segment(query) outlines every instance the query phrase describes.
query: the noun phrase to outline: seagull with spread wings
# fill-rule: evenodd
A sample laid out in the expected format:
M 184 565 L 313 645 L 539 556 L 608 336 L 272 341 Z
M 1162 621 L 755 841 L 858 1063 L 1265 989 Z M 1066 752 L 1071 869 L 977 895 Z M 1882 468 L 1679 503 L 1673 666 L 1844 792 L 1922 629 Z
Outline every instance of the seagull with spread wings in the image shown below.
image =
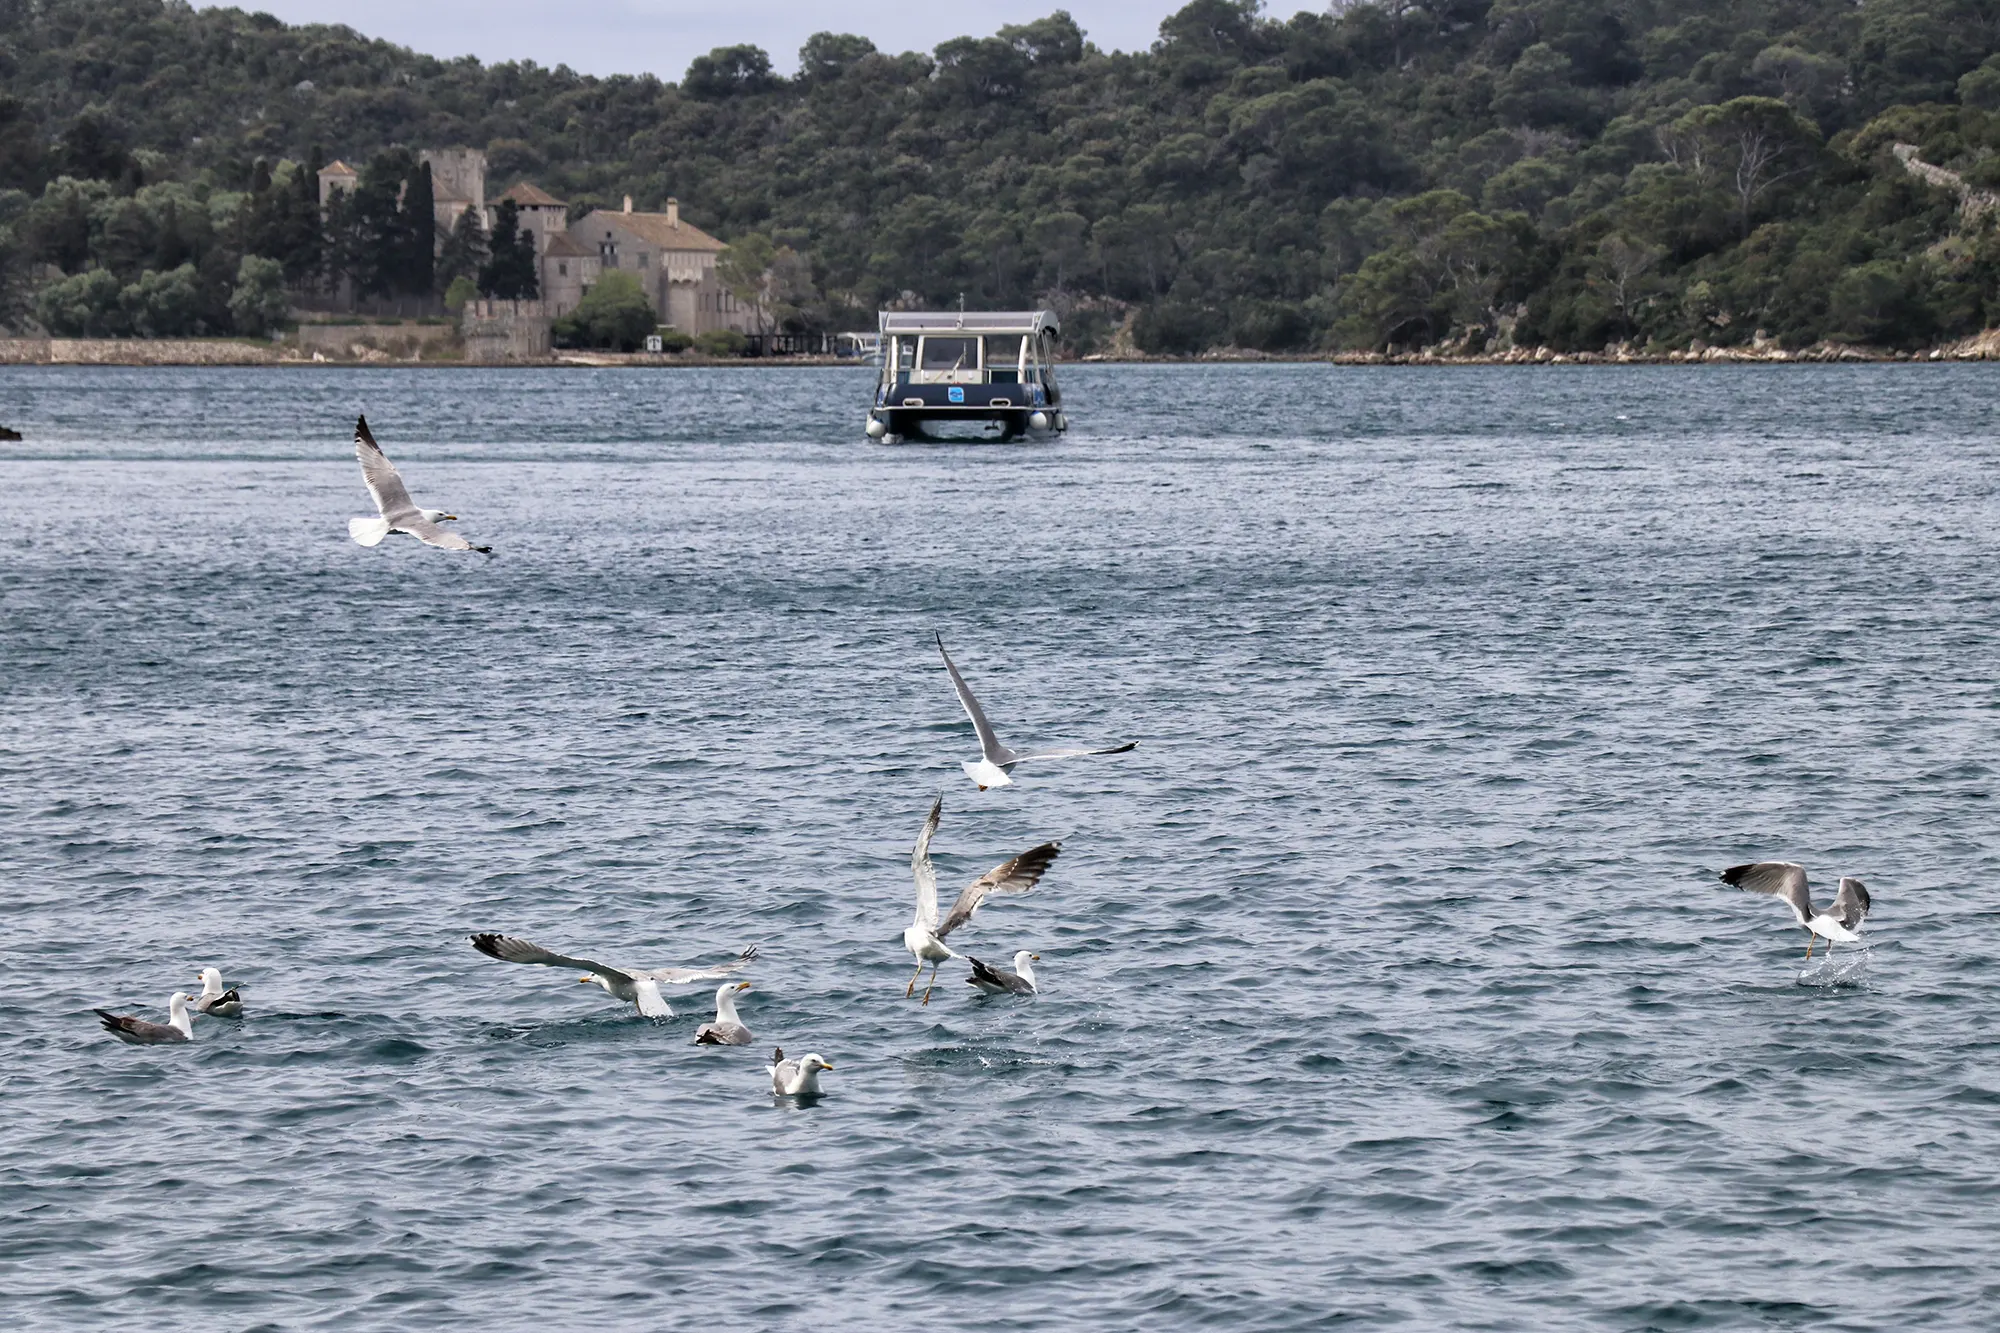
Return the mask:
M 942 795 L 935 799 L 912 853 L 911 868 L 916 888 L 915 919 L 902 935 L 906 947 L 919 962 L 906 991 L 906 999 L 913 995 L 914 983 L 922 974 L 925 963 L 931 964 L 931 980 L 922 1002 L 928 1004 L 939 964 L 946 959 L 962 957 L 943 942 L 950 934 L 968 922 L 987 898 L 995 894 L 1022 894 L 1034 888 L 1061 851 L 1059 842 L 1045 842 L 999 865 L 971 883 L 959 895 L 948 914 L 940 920 L 937 895 L 937 878 L 929 856 L 929 845 L 941 821 Z
M 1823 911 L 1813 908 L 1805 869 L 1796 863 L 1762 862 L 1734 866 L 1720 872 L 1721 881 L 1748 891 L 1781 897 L 1792 910 L 1799 924 L 1808 931 L 1807 959 L 1811 957 L 1816 936 L 1829 939 L 1828 954 L 1834 941 L 1853 942 L 1860 940 L 1858 930 L 1872 905 L 1865 885 L 1857 878 L 1841 877 L 1833 904 Z
M 392 532 L 404 532 L 431 546 L 452 550 L 468 550 L 491 554 L 491 547 L 476 545 L 439 525 L 445 521 L 456 521 L 457 516 L 441 510 L 419 509 L 414 503 L 401 476 L 373 438 L 364 416 L 359 416 L 355 427 L 356 452 L 365 482 L 379 509 L 379 518 L 354 517 L 349 520 L 350 536 L 359 544 L 371 548 Z
M 724 977 L 747 967 L 757 956 L 756 946 L 745 949 L 734 961 L 705 968 L 674 967 L 645 970 L 620 968 L 589 960 L 556 953 L 522 939 L 493 933 L 480 933 L 469 936 L 473 947 L 482 954 L 502 961 L 584 970 L 578 982 L 596 984 L 618 1000 L 634 1004 L 640 1014 L 650 1018 L 671 1018 L 673 1014 L 662 993 L 662 985 L 682 985 Z
M 1123 753 L 1135 748 L 1136 742 L 1101 748 L 1062 748 L 1023 752 L 1017 752 L 1002 744 L 983 711 L 946 651 L 939 633 L 937 643 L 958 699 L 974 728 L 981 746 L 981 759 L 976 762 L 962 762 L 961 767 L 982 791 L 1012 783 L 1010 771 L 1015 764 L 1027 761 Z

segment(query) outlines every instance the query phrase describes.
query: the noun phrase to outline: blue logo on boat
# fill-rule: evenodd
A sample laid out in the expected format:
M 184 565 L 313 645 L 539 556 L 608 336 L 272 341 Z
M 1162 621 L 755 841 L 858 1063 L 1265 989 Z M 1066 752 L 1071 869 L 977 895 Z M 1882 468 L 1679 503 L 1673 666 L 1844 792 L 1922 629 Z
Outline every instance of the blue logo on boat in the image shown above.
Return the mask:
M 953 386 L 948 389 L 948 401 L 952 403 L 963 403 L 965 400 L 965 393 L 963 387 L 957 386 Z

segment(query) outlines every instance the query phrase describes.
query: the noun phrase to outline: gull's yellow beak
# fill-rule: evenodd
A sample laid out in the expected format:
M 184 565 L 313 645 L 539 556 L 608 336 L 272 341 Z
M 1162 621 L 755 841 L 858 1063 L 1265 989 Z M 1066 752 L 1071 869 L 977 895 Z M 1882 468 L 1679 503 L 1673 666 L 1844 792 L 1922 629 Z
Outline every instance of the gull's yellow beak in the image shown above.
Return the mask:
M 739 982 L 736 988 L 739 992 L 748 990 L 752 988 L 752 984 L 749 981 Z
M 459 516 L 448 513 L 443 515 L 441 521 L 458 521 Z
M 829 1061 L 823 1061 L 823 1067 L 830 1070 L 834 1068 L 833 1062 Z
M 1030 954 L 1031 961 L 1041 961 L 1041 958 L 1039 954 Z
M 579 984 L 585 984 L 593 982 L 594 977 L 590 975 L 586 975 L 579 978 L 578 979 Z

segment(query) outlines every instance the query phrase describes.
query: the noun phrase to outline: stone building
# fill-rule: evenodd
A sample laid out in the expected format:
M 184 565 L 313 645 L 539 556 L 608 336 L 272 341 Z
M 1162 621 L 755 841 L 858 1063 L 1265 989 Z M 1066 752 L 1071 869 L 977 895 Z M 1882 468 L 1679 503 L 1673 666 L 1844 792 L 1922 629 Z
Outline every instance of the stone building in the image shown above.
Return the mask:
M 569 238 L 596 258 L 598 273 L 618 268 L 635 276 L 662 323 L 692 335 L 720 329 L 755 332 L 755 314 L 722 287 L 714 268 L 724 243 L 681 219 L 677 199 L 668 199 L 664 213 L 635 212 L 627 195 L 621 211 L 595 210 L 569 225 Z
M 335 160 L 318 171 L 319 201 L 322 213 L 328 206 L 335 191 L 351 194 L 358 185 L 359 173 L 343 161 Z
M 486 214 L 485 187 L 486 158 L 482 150 L 466 148 L 422 149 L 417 157 L 431 167 L 434 213 L 438 227 L 448 233 L 463 213 L 469 209 L 478 211 L 483 220 Z
M 540 262 L 540 292 L 552 315 L 559 317 L 575 309 L 586 290 L 596 282 L 599 270 L 598 252 L 579 243 L 565 229 L 549 236 L 542 250 Z
M 513 186 L 485 209 L 485 220 L 489 237 L 497 220 L 499 204 L 510 200 L 516 204 L 520 226 L 534 241 L 538 259 L 546 252 L 550 238 L 566 231 L 568 226 L 568 206 L 533 184 L 525 181 Z

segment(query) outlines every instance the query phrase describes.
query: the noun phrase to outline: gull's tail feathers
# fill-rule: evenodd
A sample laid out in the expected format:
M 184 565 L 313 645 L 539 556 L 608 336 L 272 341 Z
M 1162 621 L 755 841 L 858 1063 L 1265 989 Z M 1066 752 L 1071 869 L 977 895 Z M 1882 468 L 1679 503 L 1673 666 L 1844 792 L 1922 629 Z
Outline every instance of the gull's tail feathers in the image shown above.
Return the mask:
M 980 790 L 1011 785 L 1013 780 L 1006 770 L 987 760 L 983 759 L 976 762 L 961 762 L 961 768 Z
M 391 530 L 387 519 L 379 518 L 352 517 L 348 525 L 350 535 L 355 542 L 365 547 L 374 547 L 384 540 Z

